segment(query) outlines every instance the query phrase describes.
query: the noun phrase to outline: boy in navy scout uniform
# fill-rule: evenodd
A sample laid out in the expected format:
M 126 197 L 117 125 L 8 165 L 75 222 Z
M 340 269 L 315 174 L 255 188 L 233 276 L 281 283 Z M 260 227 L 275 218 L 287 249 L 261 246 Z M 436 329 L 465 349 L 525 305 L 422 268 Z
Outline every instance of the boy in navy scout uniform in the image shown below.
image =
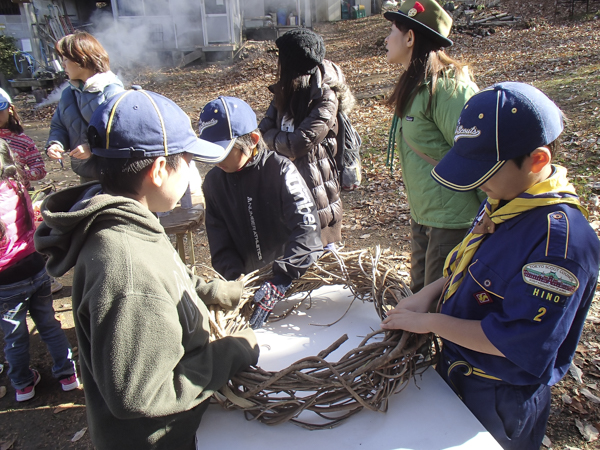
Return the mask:
M 458 192 L 481 188 L 488 196 L 467 235 L 448 257 L 443 277 L 416 294 L 403 300 L 383 321 L 382 328 L 407 330 L 418 333 L 434 332 L 443 339 L 443 347 L 437 370 L 485 427 L 505 449 L 538 450 L 543 439 L 550 408 L 550 387 L 563 377 L 570 365 L 595 291 L 600 260 L 600 242 L 586 220 L 587 212 L 580 204 L 573 186 L 567 181 L 565 168 L 550 163 L 563 125 L 562 112 L 547 96 L 529 84 L 507 82 L 495 85 L 472 96 L 461 113 L 455 135 L 455 145 L 433 170 L 431 175 L 443 185 Z M 440 298 L 439 313 L 427 313 L 429 306 Z

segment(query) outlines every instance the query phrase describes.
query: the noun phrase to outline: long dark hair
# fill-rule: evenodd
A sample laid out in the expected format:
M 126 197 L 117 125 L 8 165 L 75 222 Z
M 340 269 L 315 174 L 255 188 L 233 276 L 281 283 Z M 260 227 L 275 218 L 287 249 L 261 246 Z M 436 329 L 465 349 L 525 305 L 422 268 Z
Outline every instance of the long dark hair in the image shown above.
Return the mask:
M 9 104 L 9 116 L 6 128 L 12 132 L 16 134 L 20 134 L 24 132 L 24 129 L 22 125 L 21 120 L 16 108 L 13 104 Z
M 290 115 L 293 119 L 294 126 L 297 127 L 308 114 L 311 100 L 311 74 L 294 76 L 292 71 L 286 67 L 280 58 L 278 65 L 279 69 L 279 81 L 275 86 L 275 105 L 278 111 L 282 116 L 286 114 Z
M 9 146 L 5 140 L 0 139 L 0 182 L 7 182 L 12 189 L 17 193 L 21 202 L 25 205 L 27 205 L 26 195 L 28 195 L 24 190 L 23 179 L 22 175 L 16 164 Z M 0 241 L 4 239 L 6 231 L 6 224 L 0 219 Z M 26 207 L 26 223 L 31 225 L 31 220 L 32 218 L 28 207 Z
M 402 117 L 404 113 L 410 106 L 417 94 L 419 89 L 427 79 L 431 78 L 427 111 L 431 108 L 432 97 L 435 92 L 439 77 L 446 79 L 450 68 L 453 72 L 456 79 L 468 76 L 465 71 L 463 64 L 449 57 L 437 43 L 418 31 L 413 29 L 415 41 L 409 66 L 400 76 L 391 95 L 387 101 L 388 105 L 394 107 L 397 116 Z M 400 22 L 394 21 L 394 26 L 404 34 L 411 28 Z M 454 83 L 455 90 L 458 83 Z

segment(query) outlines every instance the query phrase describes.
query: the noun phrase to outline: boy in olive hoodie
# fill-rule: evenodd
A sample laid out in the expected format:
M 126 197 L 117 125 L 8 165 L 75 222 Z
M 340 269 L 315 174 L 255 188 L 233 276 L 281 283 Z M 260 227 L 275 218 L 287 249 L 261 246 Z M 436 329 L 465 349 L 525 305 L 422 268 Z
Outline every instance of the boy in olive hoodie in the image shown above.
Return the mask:
M 193 157 L 210 163 L 223 152 L 220 147 L 197 138 L 188 117 L 175 103 L 157 94 L 136 88 L 117 95 L 98 108 L 91 119 L 88 136 L 100 183 L 90 183 L 63 190 L 49 197 L 42 206 L 43 223 L 35 235 L 36 248 L 49 256 L 47 270 L 54 276 L 62 276 L 74 266 L 72 300 L 89 426 L 93 443 L 99 449 L 195 449 L 195 434 L 212 393 L 223 386 L 235 373 L 257 362 L 258 350 L 253 332 L 248 330 L 236 335 L 210 342 L 207 304 L 218 303 L 231 308 L 241 297 L 242 283 L 215 281 L 207 283 L 192 275 L 179 258 L 154 213 L 171 210 L 188 186 L 189 164 Z

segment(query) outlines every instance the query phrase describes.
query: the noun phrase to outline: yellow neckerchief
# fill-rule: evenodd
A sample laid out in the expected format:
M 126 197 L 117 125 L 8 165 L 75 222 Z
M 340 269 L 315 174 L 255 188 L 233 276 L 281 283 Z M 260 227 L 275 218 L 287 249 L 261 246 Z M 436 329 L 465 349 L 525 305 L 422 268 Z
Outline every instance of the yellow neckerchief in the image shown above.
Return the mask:
M 468 267 L 478 247 L 488 234 L 494 232 L 495 226 L 515 217 L 522 213 L 538 207 L 563 203 L 572 204 L 578 207 L 587 219 L 589 213 L 580 203 L 573 186 L 566 177 L 566 169 L 561 166 L 553 166 L 555 171 L 548 179 L 536 184 L 503 206 L 499 207 L 499 200 L 488 198 L 484 207 L 475 220 L 469 231 L 461 243 L 454 248 L 445 261 L 444 270 L 444 277 L 451 276 L 447 289 L 444 294 L 444 302 L 456 292 L 466 273 Z

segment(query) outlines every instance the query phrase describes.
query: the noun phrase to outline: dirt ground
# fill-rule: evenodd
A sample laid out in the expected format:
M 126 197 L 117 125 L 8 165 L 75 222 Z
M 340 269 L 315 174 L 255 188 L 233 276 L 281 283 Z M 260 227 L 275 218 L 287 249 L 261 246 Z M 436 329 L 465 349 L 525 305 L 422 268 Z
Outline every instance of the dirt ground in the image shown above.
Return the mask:
M 600 133 L 598 118 L 599 103 L 600 59 L 598 52 L 598 23 L 561 22 L 554 25 L 540 18 L 549 11 L 549 1 L 540 3 L 506 2 L 530 20 L 530 26 L 523 29 L 500 29 L 486 38 L 454 34 L 453 55 L 473 61 L 480 87 L 507 79 L 524 81 L 555 90 L 559 104 L 573 120 L 564 138 L 570 141 L 563 163 L 567 164 L 587 206 L 592 213 L 590 220 L 598 226 L 597 196 L 591 193 L 589 185 L 600 180 L 590 166 L 598 167 L 598 144 L 592 144 Z M 383 97 L 397 77 L 397 71 L 386 64 L 382 44 L 388 25 L 380 16 L 332 24 L 319 24 L 316 29 L 325 36 L 329 58 L 341 65 L 353 90 L 359 99 L 357 108 L 350 116 L 363 138 L 363 184 L 358 190 L 343 193 L 344 213 L 343 240 L 346 248 L 350 250 L 380 245 L 406 257 L 406 271 L 409 267 L 409 211 L 400 170 L 391 173 L 384 165 L 391 111 L 384 105 Z M 7 388 L 7 394 L 0 399 L 0 449 L 93 449 L 88 432 L 74 442 L 76 435 L 86 428 L 84 390 L 64 393 L 51 374 L 51 360 L 33 325 L 31 329 L 31 365 L 40 371 L 42 380 L 36 388 L 36 396 L 28 402 L 17 403 L 6 375 L 7 365 L 0 375 L 0 385 Z M 266 110 L 270 96 L 265 87 L 274 81 L 276 69 L 272 43 L 249 43 L 240 53 L 232 65 L 222 64 L 204 65 L 183 69 L 145 70 L 124 67 L 119 73 L 128 85 L 137 84 L 173 98 L 196 122 L 201 106 L 218 95 L 236 95 L 248 101 L 259 116 Z M 598 334 L 600 323 L 600 307 L 596 297 L 589 315 L 574 363 L 581 371 L 580 381 L 575 370 L 553 388 L 553 401 L 545 448 L 561 449 L 599 449 L 598 441 L 589 441 L 581 434 L 586 424 L 600 430 L 600 341 Z M 48 136 L 49 120 L 54 110 L 52 106 L 36 109 L 21 94 L 15 100 L 26 123 L 26 131 L 42 149 Z M 54 307 L 72 346 L 77 346 L 71 307 L 71 272 L 59 279 L 65 287 L 54 295 Z M 72 172 L 53 161 L 47 161 L 48 177 L 35 185 L 42 187 L 51 184 L 57 190 L 79 183 Z M 209 264 L 208 245 L 204 229 L 202 225 L 193 233 L 196 259 Z M 572 80 L 584 77 L 590 81 L 591 97 L 582 100 L 583 84 L 571 87 Z M 5 360 L 0 349 L 0 362 Z

